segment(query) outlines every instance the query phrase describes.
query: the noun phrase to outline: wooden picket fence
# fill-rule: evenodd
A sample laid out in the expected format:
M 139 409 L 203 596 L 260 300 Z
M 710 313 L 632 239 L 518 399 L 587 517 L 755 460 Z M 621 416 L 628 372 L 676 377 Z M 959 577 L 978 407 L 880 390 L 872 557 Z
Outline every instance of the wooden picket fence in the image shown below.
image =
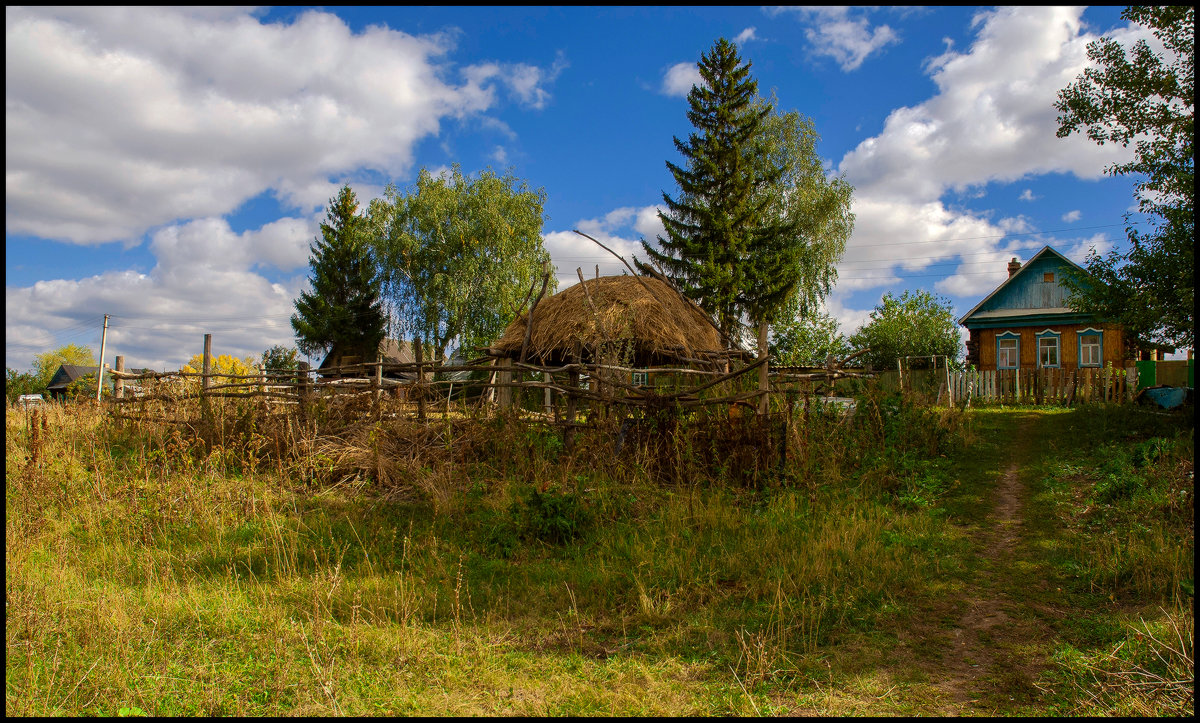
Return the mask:
M 1092 402 L 1124 403 L 1132 400 L 1137 390 L 1138 373 L 1136 367 L 1121 368 L 1109 366 L 1104 368 L 995 370 L 989 371 L 968 370 L 947 373 L 951 400 L 956 403 L 1065 404 Z

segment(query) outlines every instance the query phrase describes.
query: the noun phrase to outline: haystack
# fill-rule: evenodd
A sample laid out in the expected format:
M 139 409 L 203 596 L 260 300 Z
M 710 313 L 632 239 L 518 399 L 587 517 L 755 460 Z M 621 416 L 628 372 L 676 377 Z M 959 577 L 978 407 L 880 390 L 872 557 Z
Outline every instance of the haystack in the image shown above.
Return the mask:
M 533 327 L 526 355 L 526 360 L 555 364 L 569 361 L 577 341 L 584 361 L 618 352 L 623 361 L 640 367 L 704 357 L 723 348 L 719 335 L 698 309 L 664 283 L 652 278 L 623 275 L 590 279 L 541 300 L 533 313 Z M 529 316 L 527 312 L 510 323 L 502 337 L 490 347 L 493 356 L 516 358 L 520 356 Z

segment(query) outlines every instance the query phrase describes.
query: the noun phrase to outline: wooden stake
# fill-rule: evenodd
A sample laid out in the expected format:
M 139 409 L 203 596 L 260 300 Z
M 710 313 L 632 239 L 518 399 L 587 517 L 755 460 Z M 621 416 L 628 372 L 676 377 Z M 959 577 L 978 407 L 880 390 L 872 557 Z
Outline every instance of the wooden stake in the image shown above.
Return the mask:
M 114 376 L 114 397 L 121 400 L 124 396 L 124 379 L 119 373 Z M 116 358 L 115 367 L 115 372 L 124 372 L 124 356 L 119 354 Z
M 212 334 L 204 334 L 202 373 L 201 387 L 203 392 L 207 392 L 208 387 L 210 386 L 211 362 L 211 350 Z
M 418 393 L 418 419 L 424 421 L 425 417 L 424 382 L 423 351 L 424 343 L 415 336 L 413 340 L 414 356 L 417 368 L 417 378 L 416 382 Z

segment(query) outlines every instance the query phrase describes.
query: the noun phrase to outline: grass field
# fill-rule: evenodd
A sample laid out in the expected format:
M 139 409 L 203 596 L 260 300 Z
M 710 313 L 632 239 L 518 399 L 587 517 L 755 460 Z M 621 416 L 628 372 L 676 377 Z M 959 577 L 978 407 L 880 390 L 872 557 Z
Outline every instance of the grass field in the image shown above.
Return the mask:
M 555 433 L 508 419 L 460 419 L 421 427 L 399 420 L 345 422 L 331 413 L 294 424 L 231 410 L 227 423 L 198 435 L 164 424 L 117 421 L 93 407 L 47 407 L 34 414 L 11 408 L 6 413 L 6 711 L 9 715 L 602 714 L 642 715 L 869 714 L 1181 714 L 1193 710 L 1193 418 L 1124 407 L 950 411 L 909 407 L 894 399 L 866 399 L 853 418 L 811 409 L 791 422 L 785 440 L 753 445 L 753 424 L 686 419 L 669 435 L 647 431 L 614 453 L 612 436 L 582 432 L 570 454 Z

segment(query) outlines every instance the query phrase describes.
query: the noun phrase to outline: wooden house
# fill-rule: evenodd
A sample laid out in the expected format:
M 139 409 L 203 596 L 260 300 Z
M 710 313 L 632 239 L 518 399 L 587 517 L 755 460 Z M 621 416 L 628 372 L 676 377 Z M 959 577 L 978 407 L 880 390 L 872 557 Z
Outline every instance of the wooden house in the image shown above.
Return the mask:
M 98 366 L 76 365 L 70 365 L 64 364 L 59 367 L 47 385 L 47 391 L 51 399 L 66 399 L 69 385 L 82 379 L 89 374 L 94 378 L 98 371 Z M 104 381 L 105 386 L 110 392 L 113 385 L 111 378 L 106 373 Z M 96 388 L 92 387 L 93 393 Z
M 99 367 L 84 365 L 61 365 L 47 385 L 47 391 L 51 399 L 66 399 L 69 385 L 91 374 L 94 379 Z M 127 380 L 123 386 L 124 395 L 137 396 L 142 392 L 140 382 Z M 110 373 L 112 369 L 106 363 L 103 383 L 106 395 L 114 392 L 114 378 Z M 152 369 L 144 369 L 130 368 L 123 371 L 129 374 L 143 374 L 152 373 Z M 95 387 L 92 387 L 92 395 Z
M 1110 363 L 1122 368 L 1130 355 L 1121 326 L 1072 309 L 1066 302 L 1068 292 L 1062 280 L 1069 269 L 1085 273 L 1082 268 L 1049 246 L 1045 246 L 1022 266 L 1015 258 L 1008 264 L 1009 277 L 958 321 L 969 330 L 966 361 L 981 370 L 1058 368 L 1065 369 L 1101 368 Z

